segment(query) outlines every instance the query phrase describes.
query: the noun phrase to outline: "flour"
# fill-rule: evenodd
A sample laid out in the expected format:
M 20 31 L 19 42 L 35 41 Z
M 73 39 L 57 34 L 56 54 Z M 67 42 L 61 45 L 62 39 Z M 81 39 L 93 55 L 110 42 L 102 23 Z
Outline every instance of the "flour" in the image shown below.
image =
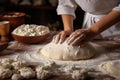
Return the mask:
M 49 28 L 45 26 L 41 25 L 26 25 L 24 24 L 20 26 L 15 29 L 12 33 L 17 35 L 24 36 L 37 36 L 44 35 L 49 33 Z
M 21 55 L 20 54 L 18 58 L 19 60 L 23 59 L 21 60 L 25 60 L 29 62 L 30 62 L 30 63 L 35 65 L 44 64 L 48 63 L 48 61 L 55 61 L 56 63 L 57 64 L 63 66 L 64 69 L 64 66 L 71 64 L 75 65 L 76 67 L 85 68 L 89 68 L 87 69 L 94 68 L 96 69 L 98 64 L 102 63 L 101 62 L 109 60 L 111 58 L 106 54 L 108 53 L 104 50 L 105 49 L 100 46 L 93 43 L 92 44 L 96 50 L 97 55 L 92 58 L 93 59 L 85 60 L 71 61 L 66 61 L 54 60 L 46 57 L 41 54 L 39 54 L 39 55 L 35 52 L 39 50 L 38 49 L 43 47 L 43 45 L 39 46 L 34 47 L 36 48 L 32 47 L 34 48 L 31 47 L 32 51 L 25 52 L 25 53 Z M 109 55 L 112 54 L 114 53 L 109 53 Z M 118 54 L 117 52 L 116 54 Z
M 98 65 L 102 63 L 103 62 L 111 60 L 119 60 L 120 58 L 119 53 L 120 55 L 120 48 L 116 48 L 112 49 L 112 48 L 109 50 L 107 50 L 103 47 L 97 44 L 93 43 L 92 44 L 93 47 L 95 48 L 97 55 L 96 55 L 92 58 L 88 60 L 84 60 L 72 61 L 63 61 L 50 59 L 46 57 L 45 58 L 42 54 L 38 56 L 37 54 L 36 56 L 36 52 L 39 51 L 37 50 L 44 47 L 47 43 L 39 44 L 33 45 L 35 44 L 30 45 L 24 44 L 19 43 L 19 42 L 14 41 L 12 42 L 11 43 L 9 47 L 7 48 L 10 48 L 5 50 L 0 54 L 8 54 L 10 55 L 1 56 L 0 60 L 7 57 L 8 59 L 8 57 L 15 60 L 24 60 L 30 64 L 35 65 L 44 65 L 48 63 L 49 61 L 53 61 L 58 65 L 60 65 L 60 69 L 58 70 L 64 71 L 64 67 L 67 66 L 69 66 L 71 64 L 75 65 L 75 67 L 80 68 L 89 69 L 93 69 L 98 71 L 99 69 L 98 70 Z M 104 74 L 102 73 L 100 72 L 100 74 Z
M 14 48 L 14 46 L 17 48 L 16 46 L 20 44 L 19 48 L 20 47 L 23 47 L 19 50 L 23 52 L 19 52 L 11 51 L 11 53 L 14 53 L 14 55 L 6 56 L 4 57 L 9 57 L 16 60 L 21 60 L 19 61 L 24 60 L 25 60 L 25 61 L 34 65 L 40 65 L 38 64 L 42 65 L 41 64 L 43 65 L 48 63 L 48 61 L 55 61 L 56 64 L 61 65 L 64 67 L 65 66 L 71 64 L 73 64 L 78 67 L 83 68 L 88 68 L 88 69 L 92 68 L 97 69 L 97 66 L 102 62 L 110 60 L 119 59 L 119 56 L 115 56 L 115 55 L 119 55 L 120 52 L 118 50 L 120 49 L 116 49 L 117 52 L 107 51 L 101 46 L 94 43 L 92 43 L 92 45 L 95 49 L 97 52 L 96 51 L 97 56 L 96 54 L 92 59 L 86 60 L 70 61 L 63 61 L 50 59 L 46 57 L 45 58 L 42 54 L 38 56 L 37 54 L 36 56 L 36 52 L 39 51 L 37 50 L 44 47 L 47 43 L 35 45 L 31 45 L 21 44 L 17 42 L 11 42 L 11 45 L 13 46 L 9 46 L 9 48 L 12 47 Z M 3 50 L 3 53 L 7 53 L 10 51 L 5 50 L 4 52 Z M 25 50 L 24 52 L 24 48 L 26 48 Z M 114 53 L 114 57 L 113 55 Z M 15 45 L 12 45 L 13 44 Z

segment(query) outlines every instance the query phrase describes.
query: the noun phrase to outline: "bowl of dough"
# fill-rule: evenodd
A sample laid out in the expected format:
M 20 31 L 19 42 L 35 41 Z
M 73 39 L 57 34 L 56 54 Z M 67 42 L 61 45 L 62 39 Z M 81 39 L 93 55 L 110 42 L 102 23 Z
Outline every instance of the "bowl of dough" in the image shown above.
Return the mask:
M 15 29 L 12 31 L 12 35 L 15 40 L 22 43 L 28 43 L 26 44 L 35 43 L 39 43 L 45 40 L 49 35 L 50 30 L 49 29 L 47 26 L 41 25 L 29 24 L 31 25 L 27 24 L 22 24 L 24 25 L 19 26 Z

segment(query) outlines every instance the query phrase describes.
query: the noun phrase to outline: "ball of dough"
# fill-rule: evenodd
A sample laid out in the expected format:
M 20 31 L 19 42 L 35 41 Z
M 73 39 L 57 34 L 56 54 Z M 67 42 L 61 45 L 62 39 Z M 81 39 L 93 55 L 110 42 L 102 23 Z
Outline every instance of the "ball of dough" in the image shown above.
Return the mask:
M 42 70 L 49 70 L 49 71 L 53 69 L 55 70 L 55 67 L 60 67 L 53 61 L 49 61 L 44 65 L 40 65 L 36 66 L 35 70 L 37 71 L 35 72 L 38 72 Z
M 9 58 L 5 58 L 1 60 L 1 63 L 7 63 L 11 64 L 14 60 Z
M 11 69 L 12 67 L 11 63 L 14 61 L 15 60 L 13 60 L 9 58 L 5 58 L 1 60 L 0 66 L 4 67 L 5 68 Z
M 2 63 L 1 62 L 0 67 L 4 67 L 6 69 L 12 69 L 12 65 L 8 63 Z
M 5 67 L 0 64 L 0 69 L 7 69 Z
M 74 70 L 72 74 L 72 78 L 76 80 L 85 80 L 85 79 L 87 76 L 88 75 L 87 70 L 83 69 L 79 70 Z
M 29 66 L 27 65 L 29 64 L 25 61 L 16 61 L 12 63 L 12 65 L 14 68 L 15 69 L 19 69 L 25 67 Z
M 71 64 L 64 67 L 64 69 L 65 72 L 72 72 L 73 70 L 77 70 L 76 69 L 75 65 Z
M 49 67 L 47 66 L 42 65 L 38 65 L 38 67 L 37 65 L 35 69 L 36 71 L 37 72 L 38 72 L 42 70 L 49 70 Z
M 9 78 L 12 76 L 12 71 L 10 69 L 0 68 L 0 79 L 4 79 Z
M 13 74 L 11 78 L 13 80 L 23 80 L 23 77 L 19 74 Z
M 99 65 L 99 68 L 103 73 L 108 74 L 112 76 L 120 79 L 120 60 L 115 60 L 111 61 L 108 61 L 104 62 Z
M 59 67 L 59 65 L 55 64 L 57 63 L 53 61 L 49 61 L 44 65 L 47 67 L 52 68 L 50 69 L 54 68 L 55 70 L 55 67 Z
M 50 43 L 45 46 L 39 51 L 38 50 L 38 55 L 42 54 L 43 55 L 47 57 L 52 59 L 65 60 L 74 60 L 83 59 L 87 59 L 93 57 L 95 53 L 95 50 L 90 43 L 87 43 L 84 47 L 76 46 L 69 45 L 65 42 L 61 44 L 56 44 L 52 42 Z
M 35 76 L 35 71 L 34 71 L 29 67 L 26 67 L 22 68 L 18 71 L 20 71 L 20 75 L 25 78 L 28 79 L 36 77 Z
M 50 71 L 45 70 L 41 70 L 37 72 L 37 79 L 42 79 L 40 80 L 48 79 L 51 75 Z

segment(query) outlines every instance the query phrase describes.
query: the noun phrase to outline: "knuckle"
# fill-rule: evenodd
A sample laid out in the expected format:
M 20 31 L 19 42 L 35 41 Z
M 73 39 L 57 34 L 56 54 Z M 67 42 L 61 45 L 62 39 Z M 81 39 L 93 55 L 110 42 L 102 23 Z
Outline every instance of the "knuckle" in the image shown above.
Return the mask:
M 53 36 L 53 39 L 57 38 L 56 37 L 56 36 L 57 35 Z

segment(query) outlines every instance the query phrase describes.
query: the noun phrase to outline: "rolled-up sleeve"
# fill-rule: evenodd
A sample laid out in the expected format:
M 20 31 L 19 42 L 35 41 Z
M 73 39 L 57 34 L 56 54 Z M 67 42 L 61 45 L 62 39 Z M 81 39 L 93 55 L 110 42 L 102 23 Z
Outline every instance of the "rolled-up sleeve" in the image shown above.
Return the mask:
M 113 10 L 120 11 L 120 2 L 119 5 L 114 8 L 113 9 Z
M 75 12 L 77 5 L 75 1 L 73 0 L 59 0 L 58 7 L 57 6 L 57 11 L 58 15 L 64 14 L 68 14 L 74 16 L 74 18 L 76 18 L 75 13 Z

